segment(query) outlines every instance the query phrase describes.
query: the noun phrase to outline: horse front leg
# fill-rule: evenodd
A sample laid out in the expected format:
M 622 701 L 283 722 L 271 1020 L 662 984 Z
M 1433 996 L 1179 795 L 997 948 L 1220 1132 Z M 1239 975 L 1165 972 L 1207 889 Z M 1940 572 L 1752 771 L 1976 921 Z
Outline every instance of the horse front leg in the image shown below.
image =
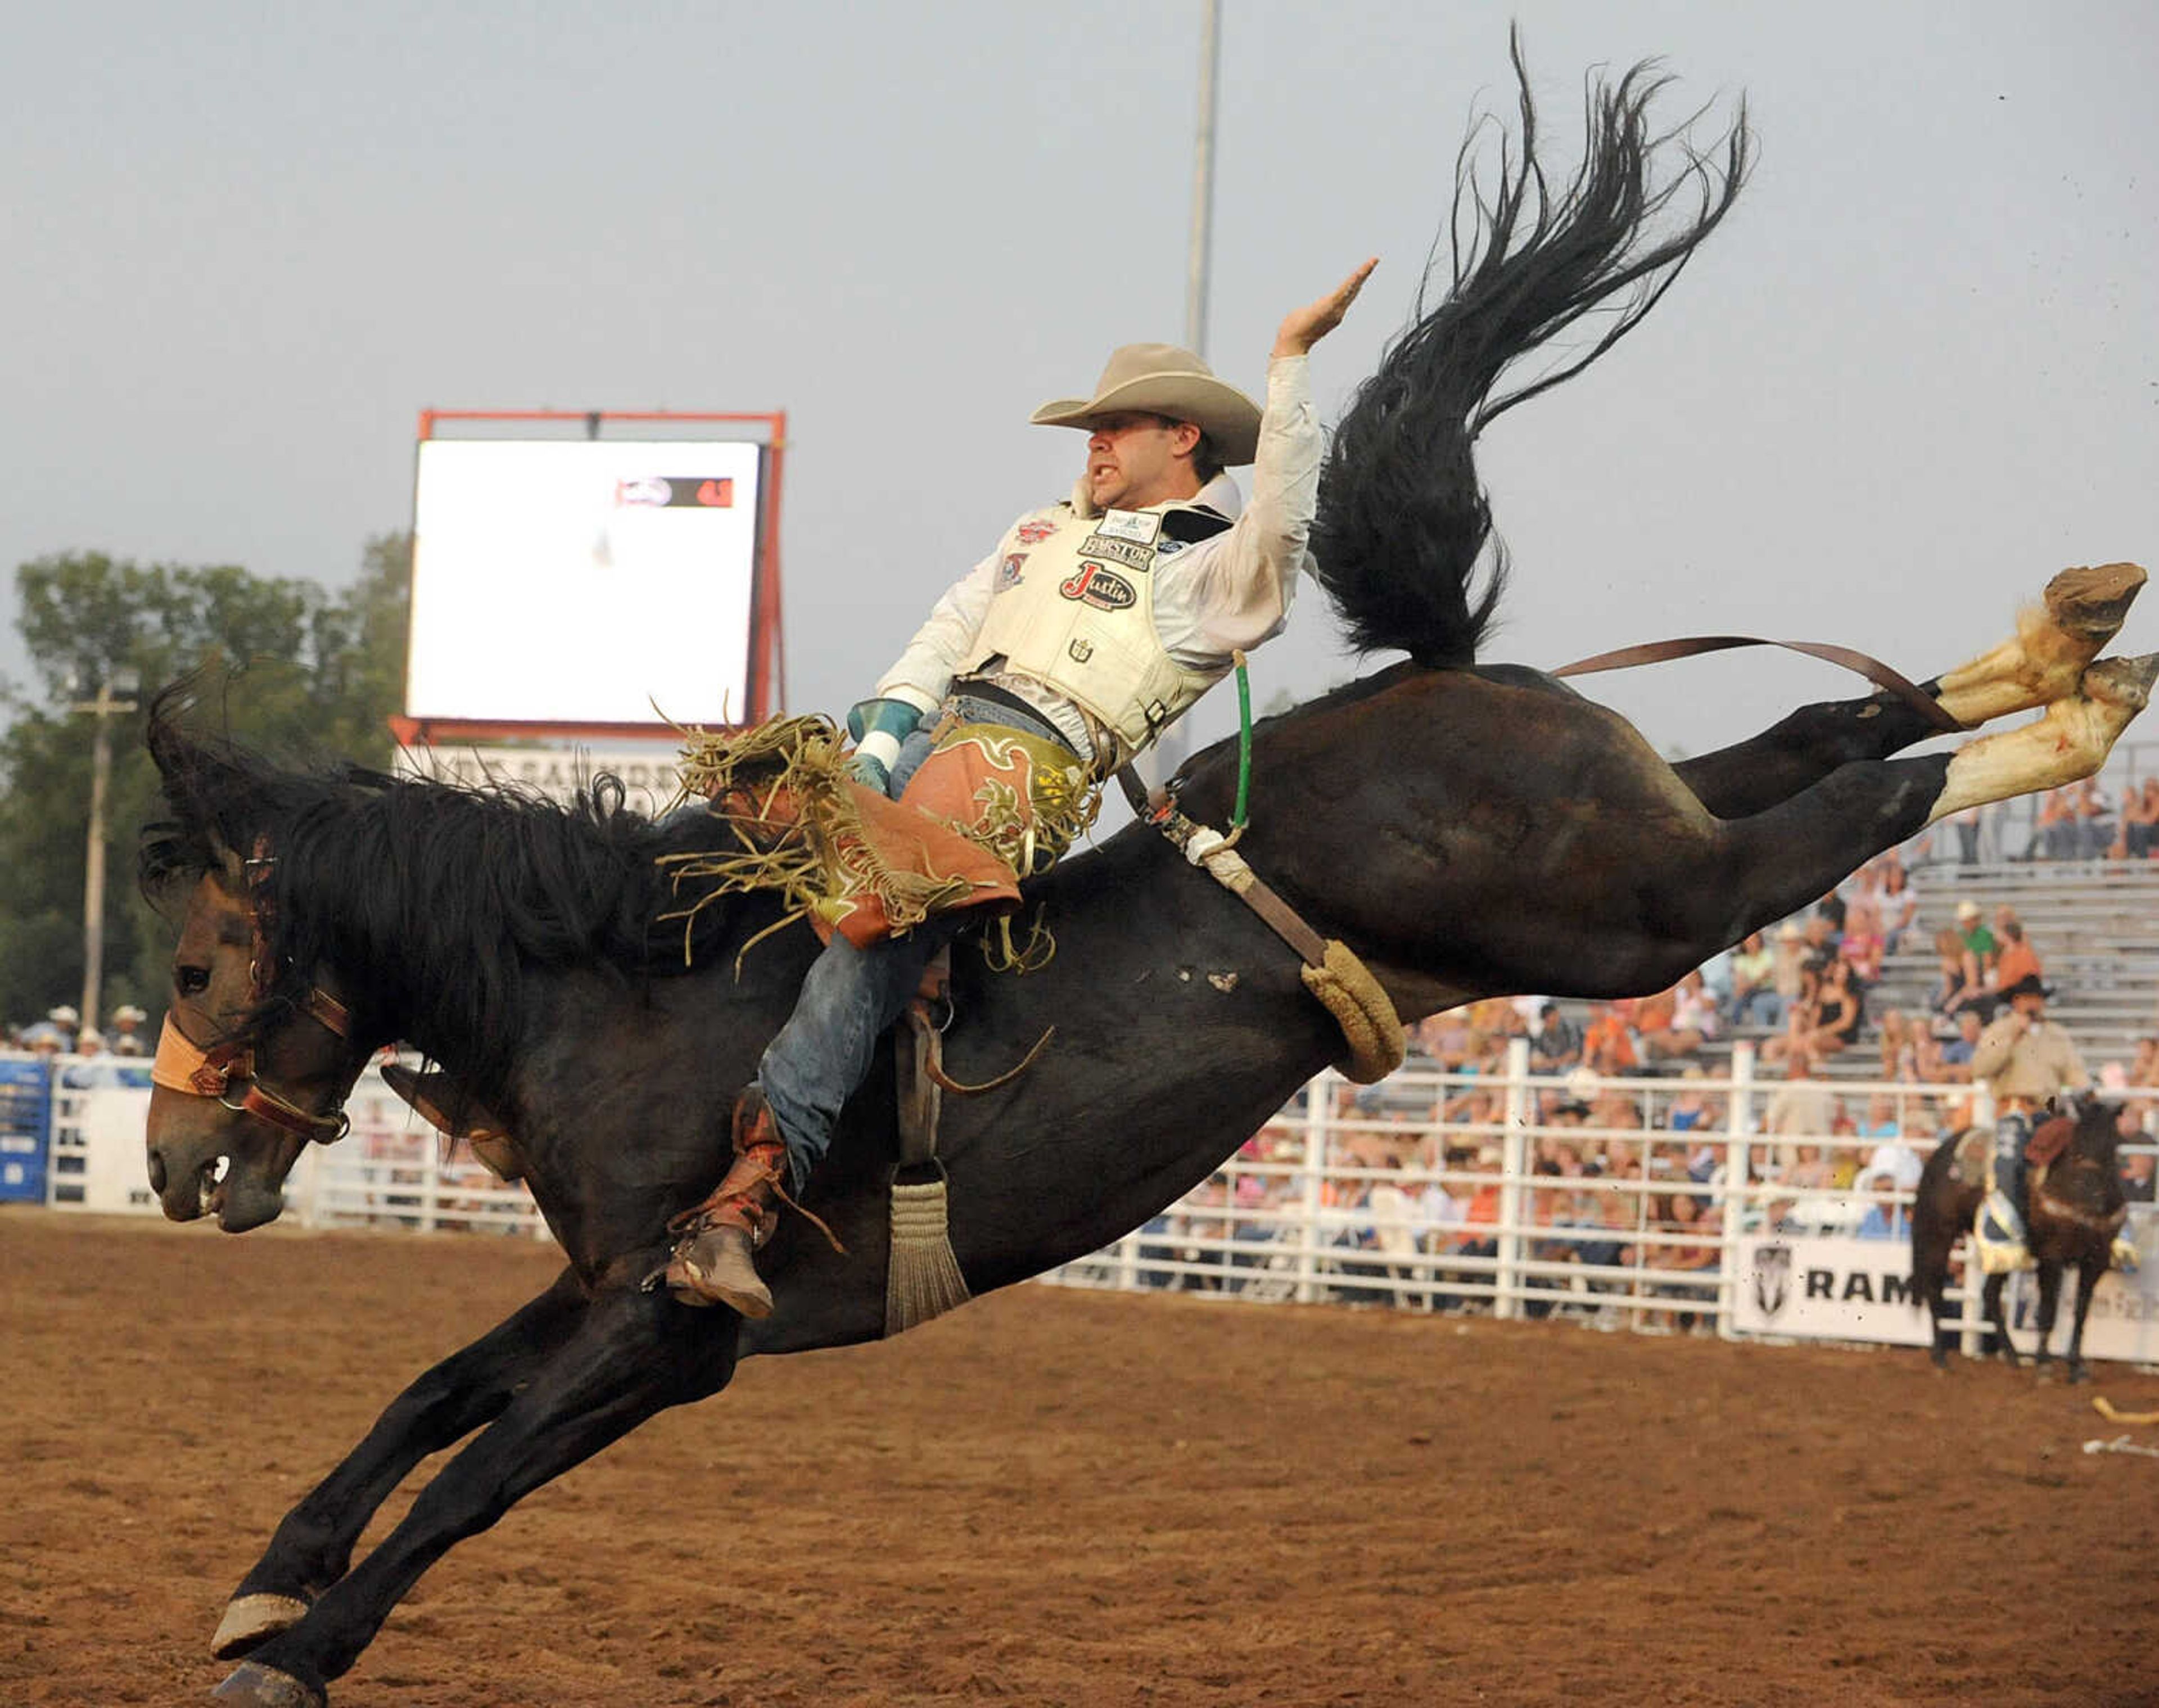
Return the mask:
M 2110 1255 L 2103 1250 L 2096 1257 L 2087 1257 L 2079 1266 L 2078 1294 L 2074 1313 L 2072 1333 L 2066 1358 L 2068 1378 L 2072 1384 L 2081 1384 L 2091 1379 L 2081 1350 L 2087 1317 L 2095 1288 L 2110 1267 Z
M 2039 1298 L 2035 1322 L 2038 1342 L 2034 1358 L 2035 1365 L 2043 1371 L 2053 1363 L 2050 1343 L 2057 1319 L 2063 1271 L 2061 1265 L 2051 1261 L 2042 1263 L 2038 1271 Z
M 686 1309 L 663 1291 L 648 1294 L 628 1286 L 591 1299 L 566 1340 L 537 1364 L 496 1418 L 422 1489 L 407 1515 L 370 1553 L 320 1594 L 302 1619 L 263 1642 L 218 1689 L 218 1697 L 266 1708 L 325 1708 L 328 1682 L 346 1673 L 421 1574 L 458 1541 L 489 1528 L 520 1498 L 592 1456 L 663 1409 L 707 1397 L 727 1384 L 736 1364 L 740 1319 L 729 1311 Z
M 2013 1343 L 2004 1313 L 2003 1299 L 2007 1275 L 1998 1273 L 1988 1276 L 1982 1289 L 1982 1312 L 1985 1319 L 1993 1330 L 1998 1353 L 2011 1368 L 2017 1368 L 2021 1361 Z
M 395 1399 L 352 1452 L 282 1519 L 267 1550 L 234 1592 L 212 1641 L 216 1658 L 234 1659 L 301 1619 L 320 1593 L 345 1574 L 353 1546 L 379 1506 L 419 1462 L 496 1416 L 538 1364 L 566 1340 L 585 1310 L 586 1297 L 572 1271 L 566 1269 L 548 1290 L 474 1343 L 430 1369 Z

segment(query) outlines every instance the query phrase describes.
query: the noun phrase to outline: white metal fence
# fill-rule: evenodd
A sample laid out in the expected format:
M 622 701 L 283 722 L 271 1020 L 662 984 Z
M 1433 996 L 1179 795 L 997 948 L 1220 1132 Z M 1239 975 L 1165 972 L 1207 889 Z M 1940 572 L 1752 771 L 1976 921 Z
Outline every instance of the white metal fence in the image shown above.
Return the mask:
M 1419 1310 L 1475 1310 L 1504 1317 L 1571 1317 L 1602 1325 L 1923 1343 L 1928 1328 L 1908 1283 L 1911 1189 L 1939 1134 L 1992 1118 L 1984 1095 L 1964 1085 L 1757 1079 L 1752 1050 L 1736 1050 L 1730 1078 L 1532 1077 L 1519 1040 L 1501 1077 L 1409 1069 L 1362 1092 L 1329 1073 L 1315 1080 L 1238 1154 L 1180 1203 L 1116 1245 L 1051 1276 L 1064 1285 L 1176 1289 L 1261 1302 L 1369 1302 Z M 2159 1224 L 2142 1204 L 2130 1223 L 2147 1262 L 2139 1276 L 2102 1281 L 2086 1348 L 2094 1355 L 2159 1361 Z M 1950 1295 L 1975 1320 L 1977 1275 Z M 2011 1322 L 2028 1321 L 2033 1298 L 2019 1285 Z M 2137 1089 L 2129 1100 L 2159 1103 L 2159 1089 Z
M 1502 1076 L 1409 1069 L 1363 1090 L 1323 1074 L 1193 1193 L 1114 1245 L 1048 1276 L 1059 1284 L 1190 1291 L 1245 1301 L 1362 1303 L 1633 1328 L 1922 1343 L 1927 1328 L 1908 1288 L 1910 1186 L 1939 1133 L 1991 1118 L 1984 1097 L 1968 1086 L 1757 1079 L 1752 1050 L 1737 1048 L 1728 1079 L 1533 1077 L 1519 1040 Z M 338 1146 L 308 1147 L 287 1183 L 287 1216 L 305 1227 L 362 1226 L 546 1238 L 545 1225 L 523 1187 L 502 1183 L 463 1151 L 450 1151 L 369 1069 L 349 1103 L 352 1134 Z M 50 1140 L 41 1200 L 61 1209 L 156 1214 L 143 1170 L 144 1064 L 61 1058 L 50 1070 Z M 2136 1205 L 2129 1227 L 2146 1261 L 2136 1277 L 2109 1277 L 2095 1296 L 2089 1352 L 2159 1363 L 2159 1215 Z M 2122 1093 L 2133 1105 L 2159 1109 L 2159 1087 Z M 2029 1289 L 2018 1290 L 2014 1322 L 2029 1317 Z M 2125 1156 L 2159 1156 L 2149 1143 L 2125 1147 Z M 1972 1293 L 1952 1291 L 1975 1318 Z

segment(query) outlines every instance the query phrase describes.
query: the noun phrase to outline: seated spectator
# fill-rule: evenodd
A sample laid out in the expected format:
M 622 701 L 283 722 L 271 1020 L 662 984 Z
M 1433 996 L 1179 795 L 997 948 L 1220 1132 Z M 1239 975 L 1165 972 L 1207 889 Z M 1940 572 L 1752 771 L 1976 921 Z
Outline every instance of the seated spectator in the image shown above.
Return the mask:
M 1706 1071 L 1697 1065 L 1686 1068 L 1681 1078 L 1686 1082 L 1665 1110 L 1663 1124 L 1667 1130 L 1683 1133 L 1715 1126 L 1716 1114 L 1701 1083 L 1706 1079 Z
M 2096 779 L 2089 777 L 2072 787 L 2076 822 L 2075 858 L 2096 859 L 2103 857 L 2115 836 L 2114 806 L 2101 789 Z
M 1892 1196 L 1898 1186 L 1892 1176 L 1884 1171 L 1863 1175 L 1861 1188 L 1872 1196 L 1867 1209 L 1854 1230 L 1855 1237 L 1864 1240 L 1908 1240 L 1910 1236 L 1909 1219 L 1906 1208 Z
M 2043 977 L 2041 960 L 2027 940 L 2022 923 L 2011 918 L 2001 924 L 2001 951 L 1997 958 L 1993 977 L 1993 988 L 1997 991 L 2007 990 L 2026 976 Z
M 1968 1008 L 1977 1013 L 1983 1026 L 1991 1017 L 1996 1001 L 1986 984 L 1985 970 L 1978 956 L 1969 946 L 1962 933 L 1945 929 L 1934 938 L 1939 968 L 1929 1007 L 1938 1027 L 1954 1033 L 1958 1015 Z
M 1654 1266 L 1660 1272 L 1658 1292 L 1676 1298 L 1697 1300 L 1715 1298 L 1714 1275 L 1721 1269 L 1721 1214 L 1690 1193 L 1680 1193 L 1663 1201 L 1663 1214 L 1656 1224 L 1661 1233 L 1692 1236 L 1688 1242 L 1661 1245 L 1654 1255 Z M 1699 1320 L 1696 1312 L 1677 1312 L 1678 1327 L 1691 1329 Z M 1688 1282 L 1669 1280 L 1674 1276 L 1698 1276 L 1712 1279 Z
M 1954 1071 L 1943 1060 L 1943 1045 L 1928 1032 L 1915 1026 L 1911 1029 L 1909 1047 L 1913 1064 L 1910 1078 L 1914 1082 L 1923 1084 L 1948 1083 Z
M 1883 857 L 1885 862 L 1880 920 L 1887 953 L 1893 955 L 1899 951 L 1903 938 L 1915 925 L 1921 899 L 1919 890 L 1911 882 L 1901 859 L 1893 851 Z
M 1716 1027 L 1716 1016 L 1703 991 L 1699 970 L 1688 973 L 1680 984 L 1639 1002 L 1633 1019 L 1637 1053 L 1648 1062 L 1668 1061 L 1695 1055 Z M 1681 1007 L 1685 1008 L 1687 1022 L 1681 1024 Z
M 1999 951 L 1999 942 L 1983 919 L 1980 906 L 1967 898 L 1959 902 L 1955 912 L 1956 930 L 1965 947 L 1976 962 L 1981 985 L 1991 985 L 1991 978 Z
M 1908 1084 L 1920 1079 L 1915 1041 L 1916 1029 L 1902 1010 L 1892 1008 L 1884 1011 L 1879 1022 L 1878 1044 L 1883 1079 Z
M 2117 857 L 2141 861 L 2159 855 L 2159 776 L 2146 779 L 2139 790 L 2125 791 L 2116 846 Z
M 1910 1192 L 1916 1189 L 1923 1166 L 1923 1158 L 1903 1137 L 1901 1124 L 1896 1117 L 1894 1100 L 1886 1094 L 1877 1094 L 1870 1100 L 1866 1119 L 1859 1125 L 1858 1136 L 1879 1141 L 1858 1171 L 1861 1179 L 1873 1175 L 1886 1175 L 1899 1191 Z
M 1590 1010 L 1590 1023 L 1584 1036 L 1582 1058 L 1585 1065 L 1598 1076 L 1611 1077 L 1630 1072 L 1640 1065 L 1628 1019 L 1633 1006 L 1632 1002 L 1593 1003 Z
M 1759 931 L 1750 933 L 1732 955 L 1730 964 L 1732 981 L 1730 1011 L 1734 1026 L 1777 1026 L 1782 1022 L 1784 1003 L 1775 986 L 1776 956 Z
M 1984 1029 L 1978 1011 L 1967 1008 L 1957 1016 L 1957 1035 L 1941 1045 L 1940 1054 L 1943 1066 L 1939 1079 L 1940 1083 L 1969 1084 L 1971 1079 L 1971 1061 Z
M 1810 951 L 1804 929 L 1795 921 L 1787 920 L 1778 927 L 1773 942 L 1774 961 L 1772 986 L 1787 1010 L 1801 993 Z
M 1559 1073 L 1582 1064 L 1584 1043 L 1582 1031 L 1565 1018 L 1557 1002 L 1546 1001 L 1540 1007 L 1539 1027 L 1530 1041 L 1530 1070 L 1539 1074 Z
M 1851 965 L 1840 956 L 1833 956 L 1822 969 L 1810 996 L 1794 1006 L 1789 1024 L 1785 1054 L 1801 1050 L 1816 1061 L 1842 1052 L 1857 1038 L 1864 1021 L 1863 996 L 1854 980 Z
M 2076 851 L 2076 817 L 2074 805 L 2067 788 L 2057 788 L 2048 791 L 2042 799 L 2036 817 L 2031 857 L 2051 860 L 2074 858 Z
M 1872 902 L 1855 901 L 1848 910 L 1846 925 L 1839 943 L 1839 952 L 1862 987 L 1879 983 L 1886 945 L 1881 931 L 1879 910 Z
M 1765 1105 L 1762 1131 L 1771 1137 L 1820 1139 L 1833 1131 L 1837 1113 L 1837 1099 L 1825 1084 L 1812 1078 L 1813 1058 L 1804 1048 L 1791 1053 L 1784 1061 L 1785 1083 L 1771 1093 Z
M 2124 1155 L 2120 1158 L 2120 1172 L 2125 1197 L 2130 1203 L 2151 1203 L 2155 1202 L 2155 1177 L 2159 1176 L 2159 1158 L 2147 1149 L 2140 1153 Z M 2118 1117 L 2124 1146 L 2151 1146 L 2155 1136 L 2144 1127 L 2141 1115 L 2126 1107 Z

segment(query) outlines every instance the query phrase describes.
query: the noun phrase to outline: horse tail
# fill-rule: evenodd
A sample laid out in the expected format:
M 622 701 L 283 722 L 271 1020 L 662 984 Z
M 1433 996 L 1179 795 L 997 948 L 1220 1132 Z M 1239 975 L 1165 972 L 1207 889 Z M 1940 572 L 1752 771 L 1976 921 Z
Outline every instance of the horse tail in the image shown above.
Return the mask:
M 1497 184 L 1488 197 L 1475 167 L 1480 122 L 1458 153 L 1451 231 L 1452 275 L 1444 300 L 1426 309 L 1438 255 L 1428 261 L 1411 326 L 1392 344 L 1338 426 L 1321 474 L 1311 543 L 1320 581 L 1359 652 L 1399 647 L 1431 667 L 1472 663 L 1506 580 L 1505 551 L 1492 536 L 1490 510 L 1471 454 L 1478 434 L 1507 410 L 1581 372 L 1644 317 L 1734 202 L 1751 163 L 1752 141 L 1742 101 L 1730 131 L 1708 151 L 1689 140 L 1690 121 L 1668 132 L 1653 132 L 1648 110 L 1666 81 L 1649 63 L 1633 67 L 1614 86 L 1597 79 L 1589 87 L 1586 157 L 1571 184 L 1555 192 L 1537 156 L 1535 114 L 1518 35 L 1509 39 L 1521 127 L 1518 149 L 1502 131 Z M 1611 317 L 1592 346 L 1507 391 L 1494 390 L 1511 365 L 1600 307 Z M 1675 146 L 1684 168 L 1660 184 L 1654 170 L 1668 143 Z M 1489 542 L 1494 559 L 1481 595 L 1472 599 L 1474 571 Z M 1696 204 L 1675 230 L 1663 216 L 1688 191 Z

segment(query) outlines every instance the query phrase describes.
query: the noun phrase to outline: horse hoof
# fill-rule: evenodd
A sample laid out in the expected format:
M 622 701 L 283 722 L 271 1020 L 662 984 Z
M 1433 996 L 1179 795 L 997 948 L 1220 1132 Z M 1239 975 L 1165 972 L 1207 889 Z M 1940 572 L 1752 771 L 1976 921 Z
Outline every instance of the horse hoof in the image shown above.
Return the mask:
M 293 1597 L 270 1593 L 252 1593 L 236 1597 L 228 1605 L 213 1638 L 212 1654 L 216 1659 L 237 1659 L 263 1641 L 297 1623 L 309 1610 L 307 1603 Z
M 244 1663 L 211 1693 L 215 1699 L 264 1708 L 327 1708 L 328 1695 L 291 1675 L 250 1660 Z
M 2159 653 L 2130 658 L 2120 657 L 2102 660 L 2085 670 L 2079 688 L 2084 698 L 2126 709 L 2131 716 L 2147 705 L 2155 680 L 2159 680 Z
M 2092 641 L 2095 649 L 2117 633 L 2134 598 L 2146 582 L 2146 572 L 2134 563 L 2120 562 L 2063 570 L 2049 582 L 2043 598 L 2048 613 L 2058 628 Z
M 2079 1385 L 2087 1383 L 2092 1379 L 2089 1371 L 2081 1362 L 2068 1366 L 2067 1379 L 2071 1385 Z

